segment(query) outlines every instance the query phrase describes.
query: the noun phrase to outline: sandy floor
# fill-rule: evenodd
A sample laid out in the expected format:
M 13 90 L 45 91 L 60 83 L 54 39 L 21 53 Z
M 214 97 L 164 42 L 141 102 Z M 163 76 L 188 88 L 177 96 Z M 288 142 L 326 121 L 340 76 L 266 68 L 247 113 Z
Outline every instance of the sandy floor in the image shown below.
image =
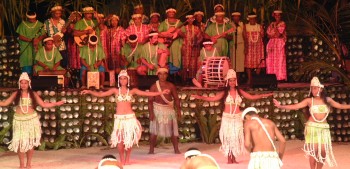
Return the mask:
M 156 154 L 152 155 L 148 155 L 148 145 L 141 145 L 133 149 L 131 160 L 132 164 L 124 167 L 126 169 L 153 169 L 166 169 L 179 168 L 184 160 L 183 153 L 190 147 L 197 147 L 204 153 L 212 155 L 218 162 L 222 169 L 227 169 L 231 168 L 240 169 L 247 168 L 249 157 L 247 154 L 238 158 L 239 164 L 226 164 L 226 158 L 218 151 L 220 144 L 214 144 L 210 145 L 201 143 L 188 143 L 180 145 L 181 154 L 173 154 L 172 145 L 166 145 L 156 149 Z M 110 154 L 117 156 L 117 149 L 106 149 L 106 147 L 92 147 L 94 148 L 74 149 L 66 149 L 54 151 L 36 151 L 33 160 L 33 169 L 92 169 L 96 167 L 100 159 L 103 155 Z M 283 169 L 305 169 L 309 168 L 307 159 L 305 158 L 301 149 L 304 142 L 297 140 L 287 141 L 287 149 L 283 160 L 284 164 Z M 350 148 L 349 144 L 339 143 L 334 143 L 333 148 L 339 166 L 334 168 L 339 169 L 349 169 L 350 165 L 349 154 Z M 0 169 L 9 169 L 18 168 L 18 159 L 16 154 L 11 152 L 0 153 Z M 331 167 L 325 166 L 324 169 L 330 168 Z

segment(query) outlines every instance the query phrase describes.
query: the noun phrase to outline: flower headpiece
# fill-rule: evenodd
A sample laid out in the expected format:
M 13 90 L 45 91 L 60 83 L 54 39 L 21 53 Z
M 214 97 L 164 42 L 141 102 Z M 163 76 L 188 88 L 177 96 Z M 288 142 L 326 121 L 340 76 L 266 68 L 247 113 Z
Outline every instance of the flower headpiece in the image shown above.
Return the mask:
M 160 17 L 160 14 L 156 12 L 154 12 L 150 14 L 150 18 L 154 17 L 152 16 L 156 16 Z
M 62 6 L 58 6 L 60 5 L 56 6 L 55 6 L 51 8 L 51 12 L 58 11 L 62 11 L 62 9 L 63 11 Z
M 123 76 L 127 77 L 128 81 L 127 87 L 128 86 L 129 88 L 130 84 L 130 78 L 127 72 L 127 70 L 121 70 L 119 74 L 118 75 L 118 89 L 120 86 L 120 81 L 119 83 L 120 79 L 119 78 Z
M 23 72 L 20 76 L 20 77 L 18 81 L 19 88 L 20 90 L 20 81 L 23 80 L 27 80 L 29 83 L 29 87 L 32 88 L 31 85 L 31 78 L 30 80 L 29 76 L 27 72 Z
M 224 10 L 225 9 L 223 5 L 221 4 L 217 4 L 214 6 L 214 10 L 218 7 L 224 8 L 222 9 Z
M 236 86 L 238 86 L 237 81 L 237 77 L 236 73 L 233 69 L 229 69 L 225 78 L 226 82 L 226 87 L 228 84 L 229 79 L 234 78 L 236 78 Z
M 84 7 L 82 10 L 83 13 L 94 13 L 94 8 L 92 7 Z
M 171 12 L 175 12 L 176 13 L 177 12 L 176 9 L 172 8 L 170 8 L 166 10 L 166 13 Z
M 138 18 L 143 16 L 140 14 L 133 14 L 132 17 L 132 19 Z
M 204 16 L 204 13 L 202 11 L 198 11 L 193 14 L 194 16 L 199 15 Z

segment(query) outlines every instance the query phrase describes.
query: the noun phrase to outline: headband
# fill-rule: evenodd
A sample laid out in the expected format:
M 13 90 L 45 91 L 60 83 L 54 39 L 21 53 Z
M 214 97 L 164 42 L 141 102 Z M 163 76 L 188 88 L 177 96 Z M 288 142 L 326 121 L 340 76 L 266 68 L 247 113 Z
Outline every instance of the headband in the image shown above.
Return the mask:
M 120 82 L 119 78 L 123 76 L 126 76 L 128 80 L 128 84 L 127 85 L 129 88 L 130 84 L 129 86 L 130 82 L 130 78 L 127 72 L 127 70 L 121 70 L 119 74 L 118 75 L 118 89 L 120 87 L 120 83 L 119 80 Z
M 58 11 L 58 10 L 62 11 L 62 6 L 55 6 L 51 8 L 51 12 Z
M 239 12 L 234 12 L 230 15 L 235 16 L 240 16 L 242 14 Z
M 156 16 L 160 17 L 160 14 L 155 12 L 150 14 L 150 18 L 154 16 Z
M 251 15 L 248 15 L 248 18 L 256 18 L 258 16 L 254 14 Z
M 99 13 L 98 16 L 100 18 L 104 18 L 105 17 L 104 14 Z
M 29 19 L 35 19 L 36 17 L 36 13 L 33 15 L 28 15 L 28 13 L 26 13 L 26 17 Z
M 92 7 L 84 7 L 82 10 L 83 13 L 94 13 L 94 8 Z
M 178 12 L 173 8 L 170 8 L 166 10 L 166 13 L 171 12 L 176 12 L 174 13 Z
M 283 12 L 280 10 L 276 10 L 272 13 L 277 14 L 281 14 Z
M 137 17 L 142 17 L 142 15 L 140 14 L 133 14 L 132 17 L 132 19 L 139 18 Z
M 156 32 L 152 33 L 151 33 L 148 35 L 149 37 L 156 36 L 159 34 Z
M 221 16 L 225 15 L 225 12 L 217 12 L 216 11 L 215 16 Z
M 221 7 L 221 8 L 225 9 L 223 5 L 222 4 L 218 4 L 214 6 L 214 11 L 217 7 Z
M 110 19 L 113 19 L 114 18 L 118 20 L 119 21 L 120 20 L 119 16 L 113 14 Z
M 52 37 L 48 37 L 44 39 L 43 42 L 52 41 L 53 41 L 53 38 Z
M 228 84 L 228 80 L 232 78 L 236 78 L 236 86 L 238 86 L 237 81 L 237 77 L 236 73 L 233 69 L 229 69 L 225 78 L 226 82 L 226 87 Z
M 196 156 L 201 155 L 201 152 L 198 150 L 191 150 L 187 151 L 184 155 L 185 159 L 192 156 Z
M 98 165 L 98 169 L 120 169 L 120 167 L 115 165 L 103 165 L 103 163 L 107 161 L 118 162 L 116 159 L 110 158 L 107 158 L 103 159 L 100 161 Z
M 194 13 L 194 17 L 196 15 L 200 15 L 204 16 L 204 13 L 202 11 L 198 11 Z
M 158 68 L 158 70 L 156 72 L 157 76 L 159 74 L 157 73 L 164 72 L 168 73 L 170 71 L 166 68 Z
M 29 87 L 32 88 L 31 85 L 31 81 L 27 72 L 23 72 L 20 76 L 19 81 L 18 79 L 19 90 L 20 88 L 20 81 L 23 80 L 27 80 L 29 83 Z
M 206 41 L 202 43 L 204 44 L 202 45 L 211 45 L 215 44 L 211 41 Z
M 258 113 L 258 112 L 256 108 L 254 107 L 249 107 L 245 109 L 242 113 L 242 120 L 244 120 L 245 115 L 250 112 L 252 111 L 256 113 L 257 115 Z

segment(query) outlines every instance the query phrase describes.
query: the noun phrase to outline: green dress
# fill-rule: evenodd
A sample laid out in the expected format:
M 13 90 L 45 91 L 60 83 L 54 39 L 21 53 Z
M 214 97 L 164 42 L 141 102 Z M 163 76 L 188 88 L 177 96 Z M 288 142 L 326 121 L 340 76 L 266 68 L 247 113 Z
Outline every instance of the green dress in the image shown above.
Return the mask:
M 18 34 L 23 36 L 27 38 L 32 38 L 41 36 L 41 35 L 45 34 L 44 29 L 40 29 L 43 27 L 43 23 L 42 23 L 39 21 L 37 21 L 33 23 L 26 21 L 22 21 L 20 25 L 18 26 L 16 31 Z M 20 40 L 19 41 L 20 49 L 20 53 L 21 53 L 19 61 L 20 61 L 20 67 L 30 66 L 34 65 L 33 64 L 35 53 L 33 49 L 33 45 L 31 42 L 27 42 Z M 37 48 L 40 49 L 42 45 L 40 41 Z
M 198 61 L 202 63 L 205 58 L 210 57 L 215 57 L 219 55 L 218 50 L 214 48 L 214 49 L 210 51 L 205 50 L 205 48 L 202 48 L 200 52 L 200 56 Z
M 39 49 L 35 57 L 35 60 L 43 63 L 49 67 L 51 69 L 51 71 L 55 64 L 61 60 L 62 60 L 62 57 L 58 49 L 56 48 L 55 48 L 50 51 L 46 51 L 46 58 L 44 52 L 45 48 L 43 47 Z M 35 70 L 36 72 L 44 70 L 44 68 L 38 65 L 38 66 L 35 67 Z M 60 66 L 59 67 L 58 65 L 57 70 L 65 70 Z
M 158 57 L 157 50 L 160 49 L 166 49 L 166 47 L 163 43 L 159 43 L 156 45 L 151 45 L 150 42 L 148 42 L 142 46 L 142 55 L 141 57 L 145 59 L 147 62 L 152 64 L 158 67 Z M 156 75 L 156 69 L 152 70 L 150 70 L 148 71 L 148 75 Z
M 219 35 L 228 30 L 232 27 L 231 26 L 230 24 L 223 24 L 211 23 L 207 28 L 205 32 L 207 34 L 211 37 L 214 36 Z M 228 54 L 228 41 L 224 38 L 219 38 L 215 44 L 213 46 L 217 48 L 219 55 L 220 56 L 227 56 Z
M 90 71 L 98 71 L 98 68 L 95 68 L 93 65 L 97 62 L 104 59 L 105 58 L 105 54 L 102 47 L 99 45 L 95 45 L 97 46 L 93 49 L 90 49 L 88 45 L 84 45 L 86 46 L 81 47 L 80 52 L 81 59 L 84 59 L 86 63 L 90 66 Z
M 142 48 L 142 45 L 140 44 L 137 45 L 135 50 L 132 49 L 129 43 L 127 43 L 122 47 L 121 51 L 121 55 L 124 56 L 129 63 L 128 67 L 126 68 L 131 69 L 136 69 L 138 65 L 137 62 L 137 61 L 140 57 L 140 53 Z
M 174 66 L 178 69 L 177 71 L 182 68 L 181 57 L 181 51 L 183 40 L 182 38 L 176 38 L 172 43 L 169 49 L 170 51 L 170 55 L 168 61 Z M 182 24 L 182 22 L 178 20 L 178 22 L 172 23 L 170 21 L 169 23 L 167 19 L 166 20 L 160 23 L 158 30 L 160 32 L 165 32 L 171 27 L 176 27 Z M 181 30 L 184 34 L 184 29 L 182 29 Z M 172 68 L 170 68 L 171 73 L 172 72 Z

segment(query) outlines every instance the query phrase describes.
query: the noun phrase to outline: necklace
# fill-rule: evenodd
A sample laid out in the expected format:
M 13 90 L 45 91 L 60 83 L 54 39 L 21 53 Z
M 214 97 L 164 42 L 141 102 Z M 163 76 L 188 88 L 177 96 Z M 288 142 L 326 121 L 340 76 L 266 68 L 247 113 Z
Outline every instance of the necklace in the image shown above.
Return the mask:
M 186 36 L 187 40 L 192 44 L 192 41 L 194 37 L 194 27 L 192 24 L 190 29 L 190 27 L 189 26 L 191 25 L 188 25 L 186 27 L 187 32 L 191 32 L 192 33 L 188 36 Z
M 230 102 L 230 113 L 231 113 L 234 114 L 236 113 L 238 103 L 236 103 L 237 97 L 237 92 L 235 95 L 235 100 L 234 98 L 235 102 L 235 105 L 234 112 L 232 113 L 232 104 L 233 104 L 231 100 Z M 231 93 L 229 90 L 229 96 L 232 101 L 233 100 L 233 96 L 232 98 Z
M 150 41 L 148 45 L 149 49 L 149 59 L 152 64 L 154 64 L 152 61 L 152 55 L 151 44 Z M 157 43 L 155 51 L 155 55 L 157 55 L 158 48 L 158 44 Z
M 170 26 L 173 27 L 177 27 L 177 25 L 179 22 L 179 20 L 177 20 L 175 24 L 170 24 L 167 18 L 165 21 L 165 22 L 167 25 L 168 30 Z
M 205 58 L 207 58 L 207 53 L 204 47 L 203 46 Z M 216 49 L 215 47 L 211 57 L 214 57 L 216 50 Z
M 218 27 L 218 23 L 216 22 L 215 21 L 216 25 L 216 29 L 217 35 L 221 35 L 220 34 Z M 222 29 L 222 34 L 224 32 L 225 28 L 225 23 L 224 21 Z
M 52 61 L 54 57 L 54 53 L 55 47 L 53 47 L 51 57 L 51 59 L 48 59 L 47 56 L 45 47 L 44 49 L 44 56 L 47 62 L 51 62 Z
M 143 27 L 142 23 L 140 26 L 140 30 L 138 32 L 137 27 L 134 23 L 135 34 L 136 32 L 137 36 L 140 36 L 140 41 L 143 41 L 143 36 L 144 36 L 142 32 Z
M 258 25 L 259 24 L 255 24 L 253 28 L 253 25 L 249 24 L 248 25 L 247 29 L 248 27 L 249 37 L 249 41 L 255 43 L 259 40 L 259 35 L 260 37 L 259 32 L 260 34 L 260 29 Z M 253 35 L 252 32 L 254 32 L 258 34 L 256 35 L 255 39 L 253 39 Z
M 127 101 L 131 100 L 131 96 L 129 94 L 129 89 L 128 87 L 126 95 L 122 95 L 121 92 L 121 88 L 122 87 L 118 88 L 118 98 L 117 96 L 118 101 Z
M 91 48 L 90 50 L 90 46 L 88 43 L 88 51 L 89 61 L 89 65 L 91 65 L 91 57 L 90 52 Z M 95 57 L 95 61 L 97 61 L 97 46 L 95 46 L 95 53 L 96 53 Z
M 28 28 L 31 29 L 35 28 L 38 22 L 38 19 L 33 26 L 28 26 L 24 20 L 23 24 Z
M 88 27 L 89 26 L 86 21 L 84 17 L 83 20 L 86 26 Z M 92 20 L 90 20 L 91 26 L 94 27 L 94 24 Z
M 23 100 L 22 95 L 20 101 L 20 106 L 21 110 L 24 114 L 28 113 L 29 109 L 29 106 L 27 102 L 26 106 L 26 112 L 23 108 L 22 103 L 22 98 Z M 30 95 L 29 97 L 29 91 L 28 94 L 27 99 L 29 99 Z M 28 102 L 28 100 L 26 101 Z
M 138 41 L 136 45 L 136 46 L 133 50 L 129 55 L 127 58 L 128 58 L 133 55 L 136 50 L 138 46 Z

